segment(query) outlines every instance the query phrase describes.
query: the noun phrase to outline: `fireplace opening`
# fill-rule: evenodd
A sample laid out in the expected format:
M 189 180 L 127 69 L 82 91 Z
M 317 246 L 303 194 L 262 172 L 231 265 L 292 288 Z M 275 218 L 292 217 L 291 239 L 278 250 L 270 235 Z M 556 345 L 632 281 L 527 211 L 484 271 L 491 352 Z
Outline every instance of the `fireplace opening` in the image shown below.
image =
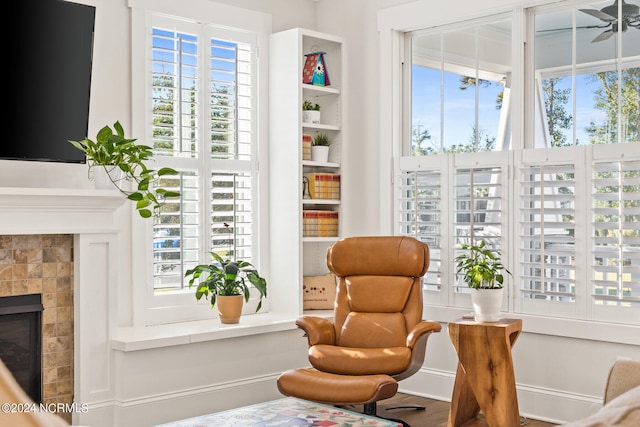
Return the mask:
M 43 307 L 40 294 L 31 294 L 29 295 L 0 297 L 0 358 L 26 393 L 35 403 L 42 403 L 42 316 Z

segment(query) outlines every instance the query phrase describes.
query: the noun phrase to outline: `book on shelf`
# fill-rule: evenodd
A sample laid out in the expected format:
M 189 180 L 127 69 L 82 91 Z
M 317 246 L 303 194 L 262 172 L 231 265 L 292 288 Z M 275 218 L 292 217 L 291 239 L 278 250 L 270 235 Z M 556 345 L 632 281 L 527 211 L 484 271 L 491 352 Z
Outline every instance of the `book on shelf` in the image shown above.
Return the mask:
M 309 193 L 312 199 L 340 200 L 340 174 L 324 173 L 310 173 L 306 175 L 309 182 Z
M 339 224 L 338 219 L 338 212 L 329 210 L 303 210 L 303 237 L 337 237 Z
M 311 158 L 311 149 L 312 139 L 313 139 L 312 135 L 307 134 L 303 134 L 302 137 L 302 159 L 305 160 L 310 160 Z

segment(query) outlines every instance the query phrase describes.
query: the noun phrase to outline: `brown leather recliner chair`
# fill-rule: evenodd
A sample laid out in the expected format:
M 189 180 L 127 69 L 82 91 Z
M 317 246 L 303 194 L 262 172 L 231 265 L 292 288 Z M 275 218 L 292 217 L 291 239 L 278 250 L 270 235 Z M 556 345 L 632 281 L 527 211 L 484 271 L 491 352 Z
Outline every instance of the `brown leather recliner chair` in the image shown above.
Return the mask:
M 347 237 L 334 244 L 327 252 L 327 267 L 338 277 L 333 319 L 305 315 L 295 322 L 305 333 L 309 346 L 308 355 L 312 368 L 295 369 L 284 372 L 278 379 L 278 389 L 285 395 L 338 406 L 363 404 L 365 414 L 376 415 L 376 402 L 393 396 L 397 391 L 397 382 L 414 374 L 423 364 L 429 334 L 441 331 L 441 324 L 422 320 L 423 305 L 421 279 L 428 269 L 430 259 L 428 246 L 410 237 L 392 236 Z

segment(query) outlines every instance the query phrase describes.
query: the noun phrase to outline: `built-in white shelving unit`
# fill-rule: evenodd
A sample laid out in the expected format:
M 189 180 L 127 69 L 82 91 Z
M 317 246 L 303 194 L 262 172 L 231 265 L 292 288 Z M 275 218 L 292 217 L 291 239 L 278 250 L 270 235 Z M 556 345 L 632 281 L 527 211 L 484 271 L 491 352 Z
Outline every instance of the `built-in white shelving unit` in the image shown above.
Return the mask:
M 303 310 L 302 280 L 304 275 L 319 275 L 327 273 L 326 252 L 329 246 L 340 238 L 342 227 L 338 225 L 338 235 L 329 237 L 305 237 L 303 230 L 303 211 L 323 210 L 337 212 L 339 224 L 342 220 L 341 199 L 308 199 L 303 197 L 303 177 L 311 173 L 341 174 L 341 189 L 344 185 L 341 167 L 344 127 L 343 116 L 344 66 L 345 45 L 340 37 L 304 29 L 295 28 L 273 34 L 270 43 L 270 199 L 270 248 L 271 252 L 270 285 L 271 311 L 301 314 Z M 318 86 L 302 83 L 305 54 L 322 51 L 330 81 L 330 86 Z M 332 140 L 327 163 L 303 159 L 303 133 L 313 136 L 323 132 Z M 320 105 L 321 123 L 306 123 L 302 121 L 302 105 L 305 99 Z

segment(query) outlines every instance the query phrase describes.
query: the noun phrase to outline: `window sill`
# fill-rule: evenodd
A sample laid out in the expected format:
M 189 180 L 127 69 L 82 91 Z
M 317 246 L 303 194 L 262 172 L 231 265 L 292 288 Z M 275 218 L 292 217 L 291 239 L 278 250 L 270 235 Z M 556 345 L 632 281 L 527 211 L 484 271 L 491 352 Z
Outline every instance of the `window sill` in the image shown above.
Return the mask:
M 523 321 L 523 333 L 537 334 L 611 343 L 635 345 L 640 345 L 640 326 L 571 319 L 555 317 L 549 317 L 503 312 L 503 318 L 517 318 Z M 447 323 L 455 320 L 472 311 L 471 309 L 447 307 L 425 306 L 423 311 L 425 316 L 430 319 Z
M 218 319 L 212 319 L 148 326 L 134 326 L 117 328 L 111 340 L 112 349 L 124 352 L 144 350 L 216 340 L 296 329 L 295 320 L 298 316 L 288 313 L 284 314 L 278 313 L 244 315 L 238 324 L 229 325 L 221 324 Z

